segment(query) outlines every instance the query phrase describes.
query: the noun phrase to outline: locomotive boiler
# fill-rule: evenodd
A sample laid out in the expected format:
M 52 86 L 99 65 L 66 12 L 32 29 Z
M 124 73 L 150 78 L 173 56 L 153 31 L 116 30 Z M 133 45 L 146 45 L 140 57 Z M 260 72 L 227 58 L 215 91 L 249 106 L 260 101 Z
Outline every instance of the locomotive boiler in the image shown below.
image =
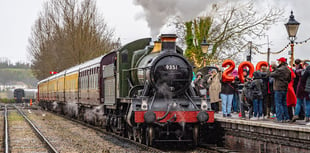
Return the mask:
M 79 65 L 75 66 L 39 82 L 38 87 L 39 94 L 38 98 L 42 107 L 55 111 L 66 113 L 74 111 L 71 116 L 105 128 L 110 131 L 149 145 L 159 142 L 184 141 L 197 145 L 199 141 L 199 136 L 200 126 L 214 123 L 214 112 L 210 110 L 205 99 L 198 97 L 191 85 L 192 75 L 193 70 L 191 65 L 183 55 L 183 50 L 176 45 L 176 35 L 172 34 L 161 34 L 161 40 L 151 45 L 151 38 L 137 40 L 107 54 Z M 74 109 L 68 110 L 68 106 L 74 106 Z

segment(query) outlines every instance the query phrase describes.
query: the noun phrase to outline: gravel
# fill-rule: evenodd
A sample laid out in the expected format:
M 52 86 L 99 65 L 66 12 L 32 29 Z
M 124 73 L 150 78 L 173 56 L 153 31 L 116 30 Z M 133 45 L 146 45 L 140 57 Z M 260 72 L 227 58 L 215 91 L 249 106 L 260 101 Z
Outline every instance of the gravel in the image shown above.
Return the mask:
M 47 152 L 47 150 L 44 145 L 41 141 L 36 135 L 21 115 L 16 112 L 18 111 L 9 111 L 8 123 L 9 125 L 9 133 L 10 151 L 13 153 L 18 152 L 28 153 L 26 152 L 33 153 L 40 153 Z
M 55 115 L 51 113 L 39 110 L 23 110 L 28 116 L 37 126 L 40 130 L 50 141 L 56 149 L 60 152 L 68 152 L 72 153 L 77 152 L 92 152 L 90 153 L 99 152 L 113 152 L 117 153 L 122 152 L 146 152 L 131 144 L 124 142 L 113 137 L 94 130 L 74 122 Z

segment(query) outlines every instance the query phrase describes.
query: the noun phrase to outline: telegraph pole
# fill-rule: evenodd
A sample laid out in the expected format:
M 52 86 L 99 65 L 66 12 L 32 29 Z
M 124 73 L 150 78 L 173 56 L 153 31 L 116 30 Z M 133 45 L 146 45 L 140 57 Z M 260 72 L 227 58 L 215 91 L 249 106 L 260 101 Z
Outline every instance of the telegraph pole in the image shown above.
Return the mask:
M 270 52 L 269 39 L 269 35 L 267 35 L 267 43 L 268 47 L 267 52 L 267 63 L 270 64 L 269 61 L 270 63 Z
M 247 57 L 247 61 L 251 62 L 252 52 L 252 41 L 249 41 L 250 46 L 249 51 L 249 55 Z
M 267 63 L 270 64 L 269 61 L 270 63 L 270 48 L 268 46 L 267 55 Z

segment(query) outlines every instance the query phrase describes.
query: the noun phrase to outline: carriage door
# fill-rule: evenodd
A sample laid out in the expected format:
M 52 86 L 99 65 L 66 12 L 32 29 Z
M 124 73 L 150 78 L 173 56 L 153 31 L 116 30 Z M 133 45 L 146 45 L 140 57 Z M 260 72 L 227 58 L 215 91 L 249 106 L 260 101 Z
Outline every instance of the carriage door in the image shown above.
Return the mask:
M 106 65 L 103 72 L 103 80 L 104 88 L 102 88 L 104 93 L 104 105 L 114 106 L 116 101 L 115 93 L 115 85 L 114 68 L 114 63 L 112 64 Z

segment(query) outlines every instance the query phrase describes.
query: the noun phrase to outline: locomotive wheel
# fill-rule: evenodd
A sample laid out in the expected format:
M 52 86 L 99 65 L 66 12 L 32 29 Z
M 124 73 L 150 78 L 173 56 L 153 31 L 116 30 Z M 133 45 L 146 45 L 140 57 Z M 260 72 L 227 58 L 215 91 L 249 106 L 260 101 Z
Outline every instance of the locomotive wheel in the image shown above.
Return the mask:
M 145 141 L 147 146 L 152 146 L 153 144 L 154 135 L 154 131 L 153 126 L 152 128 L 151 126 L 147 128 L 145 135 Z
M 128 139 L 133 140 L 133 132 L 131 131 L 133 131 L 131 127 L 128 126 L 127 134 L 128 138 Z
M 133 129 L 133 138 L 135 142 L 138 142 L 139 138 L 139 136 L 138 129 Z
M 198 146 L 199 138 L 199 126 L 198 125 L 194 125 L 193 132 L 193 144 L 194 146 Z
M 144 128 L 140 128 L 138 131 L 138 141 L 140 144 L 145 143 L 145 139 L 143 135 L 144 134 L 143 129 Z
M 140 128 L 138 129 L 134 129 L 133 132 L 134 141 L 138 142 L 142 144 L 143 143 L 145 143 L 145 139 L 143 135 L 144 134 L 143 129 L 144 128 Z

